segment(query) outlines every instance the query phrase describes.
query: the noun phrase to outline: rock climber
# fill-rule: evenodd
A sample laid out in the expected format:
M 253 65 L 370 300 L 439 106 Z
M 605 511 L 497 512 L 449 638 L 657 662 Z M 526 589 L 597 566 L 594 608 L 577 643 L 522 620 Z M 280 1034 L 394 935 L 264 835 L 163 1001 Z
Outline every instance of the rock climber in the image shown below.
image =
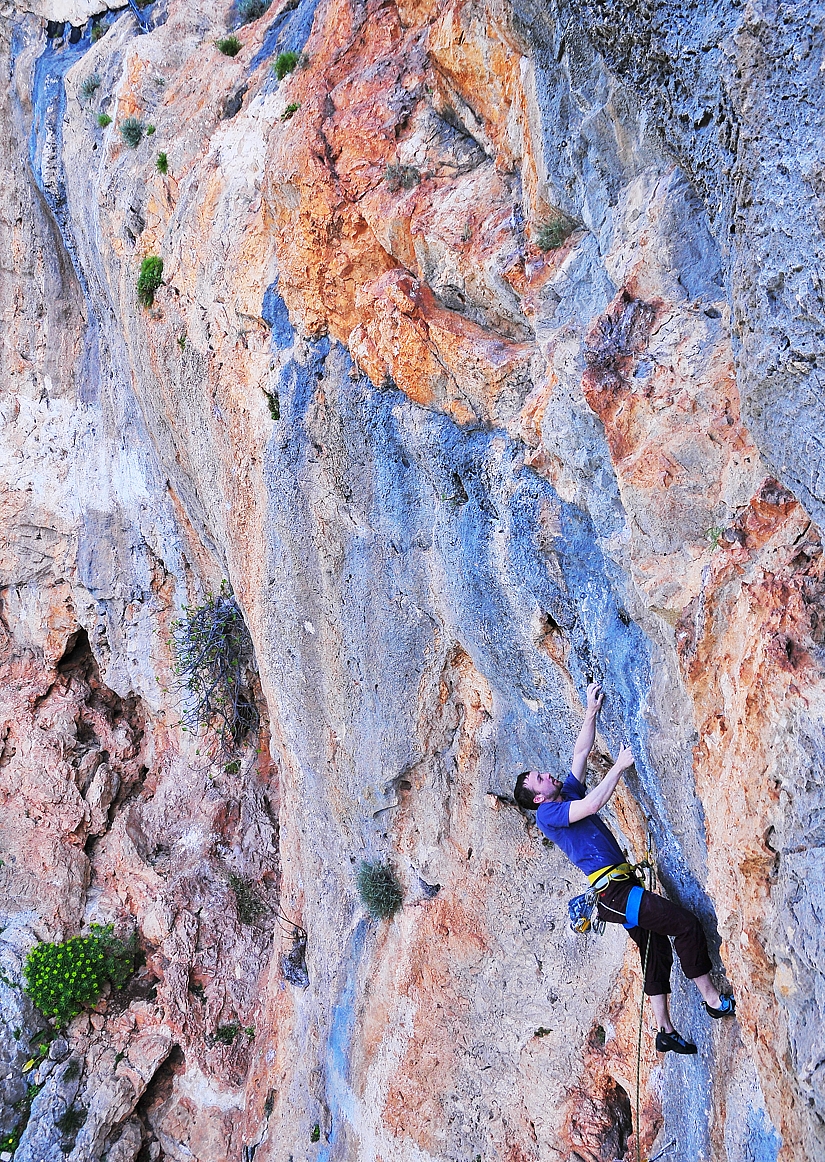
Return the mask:
M 650 998 L 657 1023 L 656 1049 L 694 1055 L 697 1047 L 674 1030 L 669 1010 L 670 976 L 673 958 L 669 937 L 674 937 L 675 948 L 686 977 L 694 981 L 713 1019 L 735 1015 L 735 997 L 717 992 L 710 978 L 711 962 L 704 933 L 699 921 L 691 912 L 643 888 L 642 882 L 598 812 L 613 794 L 624 772 L 634 764 L 632 751 L 624 745 L 611 769 L 589 793 L 584 783 L 586 763 L 594 744 L 597 718 L 605 697 L 599 683 L 588 685 L 585 718 L 574 748 L 570 776 L 563 782 L 553 774 L 531 770 L 519 774 L 513 796 L 521 808 L 536 812 L 537 827 L 585 874 L 598 897 L 598 917 L 605 922 L 624 924 L 640 951 L 644 975 L 644 991 Z

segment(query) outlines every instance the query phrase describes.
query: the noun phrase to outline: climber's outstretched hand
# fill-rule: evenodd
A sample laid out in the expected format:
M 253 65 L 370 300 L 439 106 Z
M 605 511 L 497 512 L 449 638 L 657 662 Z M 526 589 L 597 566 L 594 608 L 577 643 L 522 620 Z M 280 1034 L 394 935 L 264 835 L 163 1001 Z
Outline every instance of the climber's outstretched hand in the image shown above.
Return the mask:
M 597 713 L 600 711 L 604 700 L 604 694 L 601 685 L 596 682 L 591 682 L 587 688 L 587 710 Z

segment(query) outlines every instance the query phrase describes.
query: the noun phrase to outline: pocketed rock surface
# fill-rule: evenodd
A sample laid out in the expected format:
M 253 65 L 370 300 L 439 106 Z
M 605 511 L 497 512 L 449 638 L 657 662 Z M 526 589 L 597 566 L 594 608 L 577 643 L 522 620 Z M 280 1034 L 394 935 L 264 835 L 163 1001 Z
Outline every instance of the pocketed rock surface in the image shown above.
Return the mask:
M 15 1162 L 355 1162 L 610 1162 L 637 1157 L 637 1075 L 641 1153 L 694 1162 L 803 1162 L 825 1151 L 822 937 L 825 581 L 820 398 L 822 13 L 816 6 L 587 3 L 288 0 L 239 28 L 233 5 L 164 0 L 136 9 L 44 1 L 2 8 L 0 346 L 0 881 L 0 1136 L 15 1135 Z M 649 1005 L 642 1014 L 639 958 L 620 927 L 582 938 L 568 930 L 566 903 L 584 880 L 511 802 L 513 776 L 528 766 L 565 772 L 592 678 L 607 694 L 588 778 L 597 780 L 627 738 L 637 761 L 605 815 L 636 858 L 654 843 L 660 889 L 702 916 L 720 983 L 738 995 L 737 1021 L 712 1021 L 676 967 L 673 1016 L 698 1056 L 656 1055 Z M 188 705 L 171 646 L 177 623 L 226 581 L 238 599 L 255 651 L 246 679 L 260 726 L 224 753 L 180 724 Z M 87 931 L 94 922 L 139 941 L 137 972 L 39 1050 L 46 1023 L 20 985 L 29 948 Z M 393 920 L 371 920 L 355 892 L 360 860 L 392 862 L 405 891 Z M 149 307 L 137 302 L 139 266 L 150 254 L 163 258 L 163 282 Z M 243 48 L 229 58 L 214 43 L 234 27 Z M 134 149 L 119 132 L 126 116 L 144 127 Z M 299 57 L 280 82 L 272 66 L 285 50 Z

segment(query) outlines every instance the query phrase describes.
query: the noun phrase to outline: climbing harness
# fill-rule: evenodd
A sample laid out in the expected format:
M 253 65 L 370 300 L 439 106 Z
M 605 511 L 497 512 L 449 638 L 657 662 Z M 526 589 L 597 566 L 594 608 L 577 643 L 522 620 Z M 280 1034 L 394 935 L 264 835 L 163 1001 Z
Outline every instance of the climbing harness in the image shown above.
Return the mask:
M 588 891 L 570 900 L 568 906 L 571 929 L 579 935 L 592 931 L 599 936 L 606 930 L 606 923 L 598 917 L 599 897 L 611 883 L 638 879 L 638 874 L 652 867 L 649 852 L 639 864 L 624 862 L 592 874 L 589 878 L 592 883 Z M 638 913 L 644 888 L 642 884 L 637 882 L 630 890 L 623 919 L 625 928 L 629 929 L 638 926 Z

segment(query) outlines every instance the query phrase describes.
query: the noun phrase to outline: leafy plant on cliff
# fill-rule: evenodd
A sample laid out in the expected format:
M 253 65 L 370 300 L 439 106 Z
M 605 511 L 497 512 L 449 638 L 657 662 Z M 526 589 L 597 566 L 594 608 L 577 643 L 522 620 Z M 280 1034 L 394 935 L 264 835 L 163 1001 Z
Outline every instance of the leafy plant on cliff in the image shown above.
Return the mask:
M 228 755 L 258 723 L 258 716 L 246 682 L 246 673 L 253 660 L 252 642 L 240 608 L 227 583 L 223 582 L 217 595 L 209 595 L 202 605 L 184 607 L 184 616 L 173 623 L 172 643 L 176 656 L 178 687 L 187 697 L 190 706 L 182 718 L 183 728 L 194 730 L 204 729 L 213 735 L 218 752 Z
M 295 69 L 299 62 L 299 54 L 291 50 L 280 53 L 272 67 L 278 80 L 281 81 L 290 73 Z
M 105 113 L 100 113 L 97 117 L 97 122 L 98 126 L 102 128 L 106 128 L 112 121 L 111 116 Z
M 114 937 L 112 927 L 93 924 L 89 937 L 78 937 L 59 943 L 40 942 L 31 949 L 24 965 L 25 990 L 45 1017 L 54 1018 L 58 1027 L 64 1026 L 88 1004 L 92 1005 L 98 1000 L 106 982 L 110 981 L 116 990 L 123 987 L 134 968 L 135 938 L 125 943 Z
M 166 152 L 159 152 L 156 161 L 156 168 L 159 173 L 163 175 L 168 174 L 168 158 Z
M 130 148 L 135 149 L 140 143 L 142 139 L 144 131 L 144 123 L 135 117 L 127 117 L 119 124 L 119 130 L 124 143 Z
M 403 890 L 394 870 L 388 863 L 361 861 L 356 877 L 356 883 L 359 896 L 367 912 L 375 919 L 391 918 L 400 910 L 403 900 Z
M 536 244 L 541 250 L 548 251 L 560 248 L 577 227 L 576 223 L 564 216 L 560 215 L 542 224 L 538 229 L 536 236 Z
M 293 102 L 288 104 L 280 117 L 280 121 L 284 122 L 290 119 L 300 108 L 300 103 Z
M 218 39 L 214 44 L 222 54 L 231 57 L 235 57 L 240 51 L 243 46 L 238 37 L 233 34 L 226 37 Z
M 137 282 L 137 291 L 138 299 L 142 306 L 149 308 L 153 305 L 155 293 L 162 284 L 163 261 L 159 256 L 149 255 L 142 260 L 141 267 Z
M 95 43 L 101 39 L 106 33 L 108 31 L 109 25 L 105 23 L 97 23 L 93 25 L 90 36 L 91 42 Z
M 243 23 L 249 23 L 258 19 L 263 16 L 270 6 L 271 0 L 238 0 L 237 7 L 238 15 Z

